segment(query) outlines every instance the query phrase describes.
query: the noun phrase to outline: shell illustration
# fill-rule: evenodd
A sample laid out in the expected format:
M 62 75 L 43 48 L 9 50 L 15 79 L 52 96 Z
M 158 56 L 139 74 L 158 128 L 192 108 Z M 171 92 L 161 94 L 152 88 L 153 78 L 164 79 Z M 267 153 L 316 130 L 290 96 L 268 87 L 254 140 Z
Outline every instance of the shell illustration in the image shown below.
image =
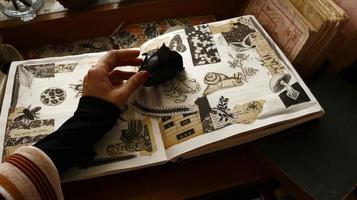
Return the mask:
M 204 79 L 204 82 L 209 85 L 214 85 L 222 81 L 223 80 L 228 78 L 229 77 L 225 75 L 220 73 L 210 72 L 208 73 L 207 73 Z
M 205 96 L 214 93 L 214 92 L 222 89 L 227 88 L 238 86 L 243 84 L 243 82 L 239 76 L 238 77 L 234 76 L 232 77 L 228 77 L 227 75 L 220 73 L 212 72 L 208 72 L 210 73 L 207 73 L 204 79 L 204 81 L 207 85 L 207 86 L 203 94 Z

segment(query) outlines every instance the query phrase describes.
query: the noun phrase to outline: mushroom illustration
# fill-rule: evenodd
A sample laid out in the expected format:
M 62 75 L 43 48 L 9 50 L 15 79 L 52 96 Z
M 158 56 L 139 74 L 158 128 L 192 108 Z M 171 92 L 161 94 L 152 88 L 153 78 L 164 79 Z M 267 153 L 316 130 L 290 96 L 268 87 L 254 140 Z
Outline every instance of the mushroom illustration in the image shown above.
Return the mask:
M 279 73 L 271 78 L 270 83 L 270 87 L 272 91 L 272 92 L 277 93 L 284 89 L 285 87 L 287 90 L 287 96 L 292 99 L 296 100 L 301 92 L 297 91 L 289 85 L 289 82 L 291 78 L 291 75 L 284 73 Z

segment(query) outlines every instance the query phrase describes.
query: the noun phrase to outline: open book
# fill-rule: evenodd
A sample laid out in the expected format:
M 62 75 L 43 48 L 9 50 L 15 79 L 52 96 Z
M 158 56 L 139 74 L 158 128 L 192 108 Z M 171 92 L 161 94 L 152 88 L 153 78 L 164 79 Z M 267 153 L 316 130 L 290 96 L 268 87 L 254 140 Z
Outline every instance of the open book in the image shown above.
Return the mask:
M 64 181 L 90 178 L 159 164 L 181 158 L 187 158 L 227 148 L 257 139 L 322 116 L 323 110 L 282 52 L 262 28 L 253 16 L 244 16 L 217 22 L 206 24 L 175 31 L 162 35 L 143 44 L 139 50 L 143 53 L 151 54 L 163 44 L 182 55 L 185 69 L 174 79 L 155 87 L 142 87 L 132 97 L 127 105 L 121 109 L 122 113 L 114 127 L 95 146 L 97 155 L 92 165 L 86 169 L 74 167 L 61 176 Z M 25 61 L 12 63 L 8 78 L 0 120 L 1 148 L 3 159 L 20 146 L 32 144 L 58 128 L 73 115 L 82 92 L 83 77 L 104 53 L 94 53 L 75 56 L 60 57 Z M 137 67 L 127 66 L 119 69 L 136 72 Z

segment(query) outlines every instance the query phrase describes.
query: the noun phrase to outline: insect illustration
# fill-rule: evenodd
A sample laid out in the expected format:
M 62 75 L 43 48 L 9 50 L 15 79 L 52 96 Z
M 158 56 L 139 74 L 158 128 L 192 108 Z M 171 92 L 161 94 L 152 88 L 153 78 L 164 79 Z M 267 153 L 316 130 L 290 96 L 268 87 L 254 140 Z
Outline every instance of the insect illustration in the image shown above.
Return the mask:
M 142 29 L 144 34 L 147 39 L 152 39 L 158 36 L 159 35 L 160 35 L 158 28 L 158 24 L 155 22 L 151 22 L 153 23 L 143 23 L 141 26 Z
M 172 50 L 173 50 L 183 53 L 181 52 L 185 52 L 187 48 L 186 47 L 183 43 L 181 38 L 179 34 L 176 34 L 171 40 L 169 44 L 169 48 Z
M 77 91 L 76 97 L 78 97 L 82 96 L 83 88 L 83 82 L 84 81 L 80 80 L 80 83 L 76 84 L 69 84 L 71 85 L 68 87 L 72 88 L 76 93 Z
M 14 119 L 15 122 L 19 122 L 21 121 L 25 123 L 27 123 L 37 118 L 38 118 L 38 111 L 41 110 L 41 107 L 35 107 L 32 109 L 31 110 L 31 105 L 21 111 L 22 114 Z

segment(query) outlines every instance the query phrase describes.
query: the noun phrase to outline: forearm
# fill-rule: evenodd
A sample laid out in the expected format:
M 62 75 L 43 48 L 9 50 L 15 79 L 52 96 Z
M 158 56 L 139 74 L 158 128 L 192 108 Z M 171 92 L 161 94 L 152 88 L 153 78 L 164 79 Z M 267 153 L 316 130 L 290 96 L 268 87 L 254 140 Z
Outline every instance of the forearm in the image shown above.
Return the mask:
M 120 112 L 118 108 L 112 103 L 93 97 L 82 97 L 80 101 L 77 109 L 73 116 L 62 125 L 58 130 L 33 145 L 40 149 L 48 155 L 54 163 L 60 173 L 71 167 L 77 163 L 79 163 L 83 166 L 88 165 L 93 159 L 96 154 L 92 146 L 106 134 L 114 125 Z
M 31 146 L 25 146 L 18 149 L 0 165 L 0 199 L 12 199 L 16 200 L 27 199 L 63 199 L 59 175 L 54 165 L 48 156 L 38 148 Z

